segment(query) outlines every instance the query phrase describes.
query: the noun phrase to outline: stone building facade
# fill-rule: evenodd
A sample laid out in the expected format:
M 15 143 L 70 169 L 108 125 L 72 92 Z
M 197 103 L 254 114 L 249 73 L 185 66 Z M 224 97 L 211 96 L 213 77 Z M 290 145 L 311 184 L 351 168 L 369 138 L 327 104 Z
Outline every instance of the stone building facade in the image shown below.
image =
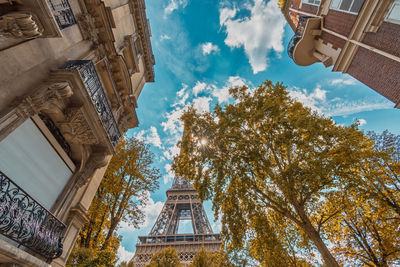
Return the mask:
M 288 53 L 295 63 L 302 66 L 307 66 L 320 61 L 327 67 L 332 66 L 332 71 L 338 71 L 349 74 L 393 102 L 396 108 L 400 108 L 400 0 L 287 0 L 282 8 L 285 17 L 295 33 L 288 46 Z
M 0 266 L 64 266 L 82 225 L 88 220 L 86 214 L 120 137 L 129 129 L 138 125 L 138 119 L 136 115 L 137 100 L 145 83 L 154 81 L 153 66 L 155 62 L 150 40 L 151 34 L 143 0 L 0 0 L 0 226 Z

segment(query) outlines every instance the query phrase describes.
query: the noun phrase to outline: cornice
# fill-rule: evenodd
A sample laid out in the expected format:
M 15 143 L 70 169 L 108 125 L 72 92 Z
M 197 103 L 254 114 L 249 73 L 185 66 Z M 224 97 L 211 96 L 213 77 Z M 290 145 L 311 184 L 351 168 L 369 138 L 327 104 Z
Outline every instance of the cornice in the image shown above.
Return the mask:
M 154 78 L 153 65 L 155 65 L 155 61 L 150 38 L 151 36 L 150 26 L 145 12 L 145 5 L 143 0 L 131 0 L 130 2 L 133 15 L 134 19 L 143 48 L 144 54 L 144 60 L 146 71 L 145 69 L 146 82 L 154 82 Z

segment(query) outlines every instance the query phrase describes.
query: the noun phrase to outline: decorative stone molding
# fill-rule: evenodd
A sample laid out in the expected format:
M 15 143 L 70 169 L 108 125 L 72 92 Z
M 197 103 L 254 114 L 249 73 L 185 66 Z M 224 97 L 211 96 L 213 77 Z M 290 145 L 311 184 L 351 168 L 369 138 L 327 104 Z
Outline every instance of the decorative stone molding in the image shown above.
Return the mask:
M 38 18 L 33 14 L 29 12 L 12 12 L 4 15 L 0 17 L 0 27 L 2 31 L 2 35 L 8 38 L 18 38 L 27 39 L 36 38 L 42 35 L 44 30 Z
M 118 124 L 119 124 L 119 127 L 122 133 L 125 133 L 129 128 L 129 126 L 128 117 L 123 114 L 125 113 L 123 113 L 120 120 Z
M 92 41 L 96 47 L 99 45 L 98 30 L 96 27 L 95 22 L 95 18 L 94 20 L 93 16 L 88 13 L 83 13 L 78 16 L 78 24 L 84 39 L 87 40 Z
M 62 83 L 58 83 L 44 84 L 31 95 L 16 99 L 9 110 L 3 114 L 0 115 L 0 141 L 4 139 L 7 135 L 13 131 L 27 119 L 41 112 L 51 116 L 53 118 L 63 118 L 63 110 L 67 105 L 68 100 L 73 94 L 72 90 L 69 84 L 65 82 Z
M 17 108 L 19 112 L 23 117 L 28 118 L 32 116 L 37 114 L 42 111 L 45 111 L 45 113 L 57 113 L 61 112 L 66 106 L 66 102 L 68 98 L 72 96 L 73 92 L 69 84 L 65 82 L 61 83 L 55 83 L 48 85 L 44 85 L 32 95 L 26 97 L 22 100 L 18 99 L 20 102 Z
M 82 107 L 74 107 L 66 110 L 65 115 L 65 121 L 59 124 L 61 132 L 67 141 L 72 143 L 87 144 L 97 144 L 98 142 L 97 138 L 93 133 L 89 125 Z
M 85 164 L 84 163 L 84 168 L 81 169 L 79 174 L 79 178 L 77 181 L 77 187 L 79 188 L 85 185 L 93 175 L 95 171 L 99 168 L 106 166 L 108 162 L 107 157 L 108 156 L 106 152 L 102 151 L 98 151 L 96 152 L 92 152 L 92 153 Z

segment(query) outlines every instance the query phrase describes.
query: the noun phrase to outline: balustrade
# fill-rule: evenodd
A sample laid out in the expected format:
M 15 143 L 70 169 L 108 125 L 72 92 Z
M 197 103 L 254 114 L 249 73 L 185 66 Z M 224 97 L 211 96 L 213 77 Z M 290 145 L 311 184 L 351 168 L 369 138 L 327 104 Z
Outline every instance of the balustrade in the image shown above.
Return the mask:
M 48 0 L 54 17 L 58 25 L 61 30 L 73 25 L 76 24 L 76 21 L 71 8 L 69 4 L 68 0 Z
M 50 260 L 61 256 L 63 250 L 62 237 L 65 225 L 60 221 L 45 208 L 41 204 L 37 202 L 27 193 L 3 173 L 0 170 L 0 233 L 16 242 Z
M 288 44 L 287 52 L 288 52 L 289 57 L 293 59 L 293 54 L 296 44 L 301 40 L 307 21 L 310 17 L 302 16 L 299 19 L 298 24 L 296 29 L 295 34 L 291 39 Z
M 87 89 L 95 107 L 99 115 L 105 129 L 109 136 L 110 140 L 114 147 L 116 146 L 121 136 L 116 122 L 111 109 L 107 98 L 100 80 L 97 74 L 94 64 L 89 60 L 73 60 L 75 61 L 70 61 L 61 67 L 61 69 L 77 69 Z

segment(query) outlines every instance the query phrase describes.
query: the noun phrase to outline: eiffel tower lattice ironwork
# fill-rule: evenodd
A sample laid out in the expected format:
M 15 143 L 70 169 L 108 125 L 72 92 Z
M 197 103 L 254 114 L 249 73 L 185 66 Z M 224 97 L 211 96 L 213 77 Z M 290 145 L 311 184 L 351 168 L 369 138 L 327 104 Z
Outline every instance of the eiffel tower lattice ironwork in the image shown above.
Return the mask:
M 166 191 L 167 199 L 162 210 L 148 236 L 139 236 L 139 241 L 136 247 L 136 252 L 131 262 L 133 262 L 135 267 L 144 267 L 150 262 L 152 255 L 168 247 L 174 248 L 178 253 L 181 263 L 185 266 L 191 263 L 196 253 L 204 246 L 207 251 L 212 252 L 218 252 L 221 245 L 220 235 L 213 232 L 202 204 L 196 191 L 186 178 L 180 177 L 175 177 L 172 188 Z M 191 220 L 193 229 L 193 233 L 187 234 L 178 234 L 179 223 L 183 220 Z

